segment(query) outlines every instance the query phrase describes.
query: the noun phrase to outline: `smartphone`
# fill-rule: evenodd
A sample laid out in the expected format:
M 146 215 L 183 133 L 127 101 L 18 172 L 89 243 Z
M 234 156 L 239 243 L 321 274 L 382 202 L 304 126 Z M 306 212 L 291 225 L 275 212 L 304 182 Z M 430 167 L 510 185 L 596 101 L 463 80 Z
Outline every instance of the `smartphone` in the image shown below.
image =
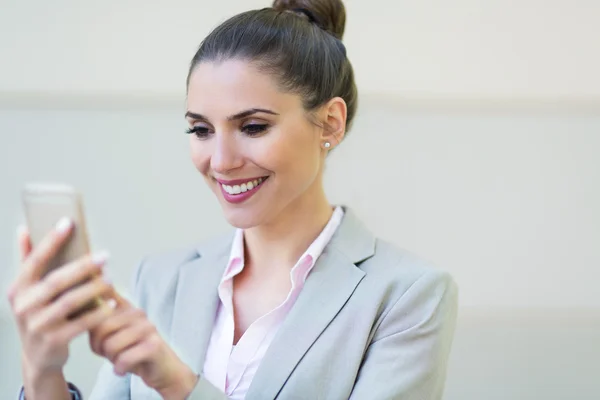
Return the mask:
M 65 244 L 55 257 L 48 264 L 42 275 L 45 276 L 54 270 L 90 253 L 90 248 L 84 215 L 82 195 L 74 188 L 65 184 L 39 183 L 30 183 L 25 186 L 22 192 L 23 208 L 31 242 L 34 248 L 54 229 L 57 222 L 64 217 L 70 218 L 74 225 L 70 235 Z M 86 312 L 92 310 L 100 304 L 101 299 L 97 298 L 76 312 L 68 316 L 69 319 L 74 319 Z M 86 281 L 77 283 L 81 284 Z

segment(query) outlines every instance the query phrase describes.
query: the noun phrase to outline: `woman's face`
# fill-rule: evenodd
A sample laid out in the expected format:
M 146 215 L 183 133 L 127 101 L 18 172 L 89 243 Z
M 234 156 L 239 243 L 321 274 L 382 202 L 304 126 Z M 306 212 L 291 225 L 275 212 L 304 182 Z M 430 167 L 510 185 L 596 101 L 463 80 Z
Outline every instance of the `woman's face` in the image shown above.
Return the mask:
M 191 75 L 189 81 L 186 118 L 192 132 L 190 139 L 192 160 L 221 204 L 226 218 L 234 227 L 247 228 L 269 223 L 281 213 L 310 200 L 310 196 L 322 190 L 321 180 L 325 153 L 323 149 L 322 128 L 311 122 L 303 107 L 301 96 L 280 91 L 272 77 L 258 71 L 251 63 L 238 60 L 199 63 Z

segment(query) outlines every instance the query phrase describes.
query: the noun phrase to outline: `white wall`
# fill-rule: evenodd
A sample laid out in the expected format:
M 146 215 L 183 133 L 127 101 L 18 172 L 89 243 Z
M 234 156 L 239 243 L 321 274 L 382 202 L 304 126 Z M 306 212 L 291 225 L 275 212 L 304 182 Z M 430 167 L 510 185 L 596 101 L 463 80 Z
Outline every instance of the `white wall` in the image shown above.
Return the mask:
M 362 91 L 385 92 L 411 98 L 444 98 L 571 99 L 599 99 L 600 83 L 596 75 L 600 68 L 600 49 L 597 24 L 600 19 L 600 3 L 596 0 L 423 0 L 413 1 L 389 0 L 347 0 L 348 30 L 345 40 Z M 207 32 L 219 22 L 238 11 L 269 6 L 269 0 L 230 0 L 226 1 L 174 0 L 167 2 L 135 0 L 109 0 L 98 2 L 70 0 L 36 1 L 0 0 L 0 47 L 2 51 L 0 67 L 0 92 L 133 93 L 143 95 L 178 96 L 184 92 L 183 77 L 195 49 Z
M 600 252 L 600 67 L 600 3 L 592 0 L 455 1 L 348 1 L 349 21 L 346 42 L 356 70 L 362 97 L 356 124 L 346 143 L 333 153 L 327 171 L 327 187 L 332 201 L 350 204 L 375 232 L 435 262 L 455 275 L 461 289 L 461 310 L 446 399 L 600 399 L 595 370 L 600 354 Z M 21 220 L 18 192 L 25 181 L 45 179 L 68 181 L 83 190 L 94 248 L 108 248 L 113 256 L 108 269 L 118 286 L 125 287 L 133 264 L 145 254 L 193 243 L 227 228 L 216 203 L 189 161 L 183 116 L 186 66 L 199 41 L 218 21 L 237 11 L 266 4 L 255 0 L 212 2 L 179 0 L 170 2 L 112 1 L 98 2 L 0 0 L 0 281 L 2 293 L 15 273 L 14 229 Z M 9 398 L 20 382 L 18 343 L 4 300 L 0 304 L 0 398 Z M 83 337 L 74 346 L 66 374 L 87 391 L 93 382 L 98 361 L 90 355 Z

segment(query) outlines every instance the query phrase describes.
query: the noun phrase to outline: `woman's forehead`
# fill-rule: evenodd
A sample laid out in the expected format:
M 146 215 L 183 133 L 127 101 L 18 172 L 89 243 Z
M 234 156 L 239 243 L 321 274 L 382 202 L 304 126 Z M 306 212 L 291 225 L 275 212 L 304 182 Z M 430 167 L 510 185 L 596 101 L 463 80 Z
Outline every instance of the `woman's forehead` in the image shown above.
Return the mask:
M 259 91 L 266 94 L 277 94 L 279 91 L 274 78 L 266 73 L 260 72 L 258 68 L 246 61 L 236 60 L 230 60 L 219 62 L 202 62 L 195 67 L 191 74 L 189 84 L 188 91 L 216 91 L 231 90 L 239 92 L 250 91 Z
M 275 108 L 283 110 L 298 107 L 301 103 L 299 96 L 281 91 L 273 77 L 260 71 L 257 67 L 246 61 L 234 60 L 219 62 L 203 62 L 197 65 L 190 75 L 188 90 L 188 110 L 206 113 L 212 110 L 219 114 L 218 110 L 230 113 L 242 109 L 262 107 L 271 109 Z

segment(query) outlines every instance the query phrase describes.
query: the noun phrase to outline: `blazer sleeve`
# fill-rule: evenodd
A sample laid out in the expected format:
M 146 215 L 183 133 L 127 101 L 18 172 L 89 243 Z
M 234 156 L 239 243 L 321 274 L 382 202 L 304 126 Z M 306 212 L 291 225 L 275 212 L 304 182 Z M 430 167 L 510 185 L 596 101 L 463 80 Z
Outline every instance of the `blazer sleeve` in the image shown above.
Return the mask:
M 191 394 L 185 400 L 228 400 L 229 398 L 219 389 L 203 377 L 200 377 L 199 380 Z
M 95 384 L 89 398 L 91 400 L 131 400 L 131 394 L 130 389 L 131 381 L 131 373 L 119 378 L 113 371 L 113 365 L 109 361 L 105 360 L 101 367 Z M 187 398 L 187 400 L 228 400 L 227 396 L 203 377 L 200 377 L 193 391 Z M 140 280 L 141 272 L 144 262 L 142 261 L 134 270 L 132 281 L 132 289 L 133 299 L 136 304 L 141 304 L 143 299 L 140 298 Z
M 95 384 L 89 398 L 91 400 L 130 400 L 130 374 L 123 376 L 125 377 L 120 377 L 114 374 L 112 364 L 108 361 L 104 361 L 101 367 Z
M 357 377 L 350 399 L 355 400 L 381 400 L 385 399 L 404 400 L 442 400 L 446 374 L 446 368 L 453 339 L 457 315 L 458 293 L 457 286 L 449 274 L 433 270 L 423 274 L 394 304 L 379 326 L 367 350 Z

